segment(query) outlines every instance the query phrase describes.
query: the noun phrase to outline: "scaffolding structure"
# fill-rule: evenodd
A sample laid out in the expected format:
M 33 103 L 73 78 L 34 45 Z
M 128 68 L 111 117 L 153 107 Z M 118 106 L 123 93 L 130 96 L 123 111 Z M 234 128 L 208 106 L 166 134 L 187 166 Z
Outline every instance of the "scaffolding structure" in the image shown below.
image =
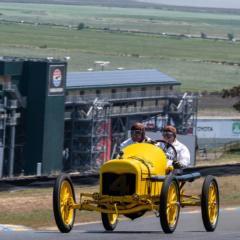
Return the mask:
M 197 114 L 198 104 L 198 98 L 196 95 L 192 94 L 185 93 L 180 97 L 172 97 L 168 99 L 168 102 L 166 106 L 165 115 L 165 120 L 164 125 L 166 124 L 170 124 L 174 125 L 177 129 L 179 134 L 185 135 L 189 134 L 196 135 Z
M 84 171 L 88 170 L 97 169 L 109 158 L 111 143 L 109 140 L 110 130 L 110 117 L 109 113 L 110 107 L 109 103 L 104 101 L 100 101 L 96 99 L 92 103 L 78 104 L 74 104 L 73 110 L 70 114 L 65 121 L 65 129 L 64 152 L 64 166 L 65 170 L 72 169 L 80 169 Z
M 20 108 L 25 107 L 24 100 L 18 90 L 15 84 L 10 79 L 6 79 L 8 80 L 1 83 L 0 100 L 0 179 L 3 175 L 13 177 L 15 169 L 19 168 L 18 163 L 15 158 L 15 154 L 17 150 L 16 139 L 16 129 L 19 123 L 18 120 L 20 117 Z

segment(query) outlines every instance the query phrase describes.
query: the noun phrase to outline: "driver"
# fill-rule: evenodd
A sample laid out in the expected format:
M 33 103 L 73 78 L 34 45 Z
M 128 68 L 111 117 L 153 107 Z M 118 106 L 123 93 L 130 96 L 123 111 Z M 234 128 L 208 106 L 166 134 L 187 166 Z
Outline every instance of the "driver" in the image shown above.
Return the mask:
M 165 146 L 165 144 L 163 143 L 159 143 L 158 146 L 163 149 L 166 153 L 166 154 L 168 161 L 168 166 L 173 165 L 174 168 L 184 168 L 189 166 L 190 164 L 190 154 L 189 150 L 184 144 L 177 140 L 176 135 L 177 133 L 176 128 L 170 125 L 166 125 L 163 129 L 163 134 L 162 132 L 163 138 L 163 140 L 170 144 L 172 144 L 174 148 L 175 148 L 177 153 L 177 157 L 176 161 L 172 161 L 174 160 L 174 152 L 172 148 L 170 147 Z
M 120 144 L 120 150 L 121 150 L 131 144 L 136 143 L 147 142 L 151 142 L 151 139 L 145 135 L 145 128 L 143 124 L 139 122 L 137 122 L 133 124 L 131 128 L 131 137 L 126 140 Z

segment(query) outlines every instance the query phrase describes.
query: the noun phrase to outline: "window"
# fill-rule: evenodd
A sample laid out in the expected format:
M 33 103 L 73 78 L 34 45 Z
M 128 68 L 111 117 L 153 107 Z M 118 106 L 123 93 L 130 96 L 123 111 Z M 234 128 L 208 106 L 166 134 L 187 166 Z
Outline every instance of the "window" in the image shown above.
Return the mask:
M 143 87 L 141 89 L 141 96 L 144 97 L 146 96 L 146 89 L 147 88 Z
M 160 95 L 161 91 L 161 87 L 156 87 L 156 95 Z
M 96 91 L 96 96 L 99 97 L 101 96 L 101 92 L 98 88 Z
M 127 97 L 130 97 L 131 95 L 131 88 L 127 88 Z
M 116 98 L 116 89 L 112 89 L 111 92 L 111 98 Z

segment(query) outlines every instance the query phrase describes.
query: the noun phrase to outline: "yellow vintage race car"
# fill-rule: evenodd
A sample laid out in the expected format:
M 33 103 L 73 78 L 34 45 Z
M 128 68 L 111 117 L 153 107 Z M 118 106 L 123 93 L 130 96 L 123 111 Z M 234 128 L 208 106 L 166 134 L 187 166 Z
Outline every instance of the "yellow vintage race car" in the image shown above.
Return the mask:
M 55 183 L 53 193 L 53 207 L 56 224 L 62 233 L 70 232 L 74 224 L 76 209 L 80 210 L 97 211 L 101 213 L 101 217 L 104 228 L 109 231 L 113 231 L 116 227 L 120 216 L 123 215 L 131 219 L 139 218 L 148 211 L 153 211 L 160 220 L 161 227 L 165 233 L 172 233 L 176 229 L 181 207 L 190 206 L 201 206 L 202 218 L 206 231 L 214 231 L 217 225 L 219 214 L 219 193 L 217 181 L 213 176 L 207 176 L 203 183 L 201 195 L 185 195 L 183 190 L 185 182 L 191 182 L 200 177 L 200 173 L 196 172 L 185 174 L 178 170 L 177 173 L 172 166 L 168 167 L 165 153 L 158 147 L 152 144 L 146 143 L 138 143 L 127 146 L 117 159 L 110 160 L 103 165 L 100 170 L 100 187 L 99 192 L 93 193 L 81 193 L 79 202 L 76 202 L 75 197 L 74 188 L 70 177 L 66 174 L 59 175 Z

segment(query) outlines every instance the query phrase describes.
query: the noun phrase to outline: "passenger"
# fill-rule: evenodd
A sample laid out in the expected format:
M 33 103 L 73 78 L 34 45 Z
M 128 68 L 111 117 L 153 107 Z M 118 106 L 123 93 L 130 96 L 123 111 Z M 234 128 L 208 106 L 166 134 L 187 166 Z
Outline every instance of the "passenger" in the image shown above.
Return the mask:
M 129 145 L 135 143 L 147 142 L 151 142 L 151 139 L 149 137 L 145 136 L 145 128 L 143 124 L 138 122 L 137 122 L 133 124 L 131 128 L 131 137 L 126 140 L 120 144 L 120 151 L 122 150 Z
M 168 125 L 163 128 L 163 134 L 162 132 L 163 138 L 163 140 L 167 142 L 168 143 L 172 144 L 174 148 L 175 148 L 177 153 L 177 157 L 176 161 L 172 161 L 174 160 L 174 154 L 175 156 L 173 149 L 170 147 L 165 146 L 165 144 L 163 143 L 158 143 L 157 145 L 165 151 L 168 159 L 168 165 L 171 166 L 171 165 L 175 168 L 184 168 L 189 166 L 190 164 L 190 154 L 189 150 L 184 144 L 177 140 L 176 135 L 177 133 L 176 128 L 170 125 Z

